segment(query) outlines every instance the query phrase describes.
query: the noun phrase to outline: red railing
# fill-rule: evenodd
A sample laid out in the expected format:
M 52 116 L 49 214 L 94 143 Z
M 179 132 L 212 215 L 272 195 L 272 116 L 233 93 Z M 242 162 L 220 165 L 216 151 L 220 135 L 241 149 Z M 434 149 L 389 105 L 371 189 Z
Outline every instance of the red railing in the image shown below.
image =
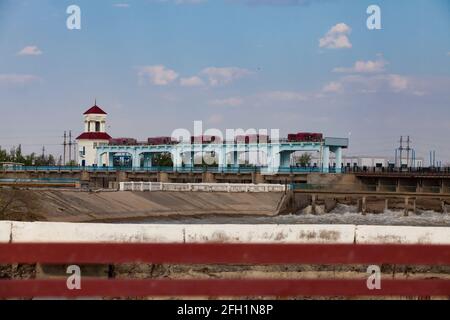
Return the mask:
M 46 264 L 119 264 L 124 263 L 209 264 L 268 265 L 302 264 L 323 265 L 380 265 L 384 264 L 411 265 L 446 266 L 450 265 L 450 246 L 422 245 L 307 245 L 285 244 L 0 244 L 0 264 L 18 263 L 23 264 L 39 263 Z M 65 279 L 39 280 L 0 280 L 0 298 L 35 297 L 88 297 L 92 296 L 113 297 L 132 297 L 153 296 L 160 297 L 185 296 L 230 297 L 263 296 L 285 297 L 296 296 L 450 296 L 450 275 L 443 275 L 443 279 L 419 279 L 409 280 L 381 279 L 381 289 L 371 290 L 367 286 L 367 278 L 355 279 L 325 280 L 321 279 L 275 279 L 233 279 L 181 280 L 161 279 L 153 280 L 103 279 L 81 278 L 81 290 L 68 290 Z

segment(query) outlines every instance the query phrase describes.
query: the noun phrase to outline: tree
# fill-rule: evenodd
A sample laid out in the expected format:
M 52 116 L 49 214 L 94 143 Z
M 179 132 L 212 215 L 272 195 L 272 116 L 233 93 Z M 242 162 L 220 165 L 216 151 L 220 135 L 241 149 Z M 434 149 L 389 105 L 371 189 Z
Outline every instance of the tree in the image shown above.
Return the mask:
M 301 167 L 308 167 L 310 166 L 312 157 L 311 154 L 307 153 L 303 153 L 300 157 L 298 161 Z
M 171 167 L 173 166 L 173 162 L 170 153 L 159 153 L 161 154 L 156 154 L 153 159 L 153 164 L 154 166 L 167 167 Z

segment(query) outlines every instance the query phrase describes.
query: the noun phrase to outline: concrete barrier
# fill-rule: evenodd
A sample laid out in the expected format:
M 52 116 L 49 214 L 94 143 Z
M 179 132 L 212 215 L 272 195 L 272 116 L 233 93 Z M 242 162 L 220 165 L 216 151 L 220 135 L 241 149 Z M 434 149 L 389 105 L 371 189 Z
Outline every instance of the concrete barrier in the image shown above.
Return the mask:
M 36 242 L 41 243 L 45 242 L 54 243 L 60 242 L 61 243 L 86 243 L 90 242 L 103 243 L 120 243 L 124 242 L 137 243 L 184 243 L 184 228 L 180 225 L 159 225 L 143 224 L 139 225 L 113 224 L 94 224 L 72 223 L 60 223 L 42 222 L 28 223 L 14 222 L 12 228 L 12 242 L 17 243 Z
M 365 226 L 343 225 L 269 225 L 265 224 L 257 225 L 218 225 L 214 224 L 202 225 L 156 224 L 94 224 L 38 222 L 33 223 L 21 222 L 0 222 L 0 242 L 7 242 L 11 241 L 15 243 L 34 242 L 67 243 L 80 242 L 119 243 L 123 242 L 140 243 L 205 243 L 209 242 L 218 243 L 300 243 L 335 244 L 450 244 L 450 227 L 415 227 L 393 226 Z
M 403 226 L 357 226 L 355 239 L 357 244 L 432 244 L 437 245 L 450 244 L 450 227 L 425 227 Z
M 7 221 L 3 222 L 4 221 L 0 221 L 0 243 L 6 243 L 10 242 L 11 234 L 12 223 Z
M 352 244 L 354 241 L 354 232 L 355 226 L 351 225 L 185 225 L 185 243 L 205 243 L 209 242 L 220 243 L 292 243 L 345 244 Z

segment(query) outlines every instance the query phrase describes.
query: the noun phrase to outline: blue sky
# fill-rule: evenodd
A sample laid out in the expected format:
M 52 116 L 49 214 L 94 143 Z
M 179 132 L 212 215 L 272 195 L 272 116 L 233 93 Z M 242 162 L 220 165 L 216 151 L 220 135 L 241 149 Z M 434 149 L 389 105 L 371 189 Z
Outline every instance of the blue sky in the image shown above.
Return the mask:
M 44 143 L 51 152 L 60 153 L 63 130 L 71 130 L 78 134 L 82 129 L 82 114 L 95 100 L 109 113 L 109 133 L 114 136 L 129 136 L 144 139 L 149 136 L 168 135 L 176 128 L 193 128 L 193 120 L 203 120 L 206 127 L 227 128 L 279 128 L 283 134 L 300 131 L 318 131 L 330 136 L 350 136 L 352 147 L 348 153 L 392 156 L 400 135 L 410 135 L 418 154 L 426 157 L 430 149 L 437 149 L 440 160 L 450 163 L 450 1 L 446 0 L 279 0 L 122 0 L 116 1 L 0 0 L 0 145 L 7 147 L 20 142 L 29 150 L 39 150 Z M 66 29 L 66 7 L 77 4 L 82 12 L 82 30 Z M 368 30 L 366 8 L 376 3 L 382 11 L 382 30 Z

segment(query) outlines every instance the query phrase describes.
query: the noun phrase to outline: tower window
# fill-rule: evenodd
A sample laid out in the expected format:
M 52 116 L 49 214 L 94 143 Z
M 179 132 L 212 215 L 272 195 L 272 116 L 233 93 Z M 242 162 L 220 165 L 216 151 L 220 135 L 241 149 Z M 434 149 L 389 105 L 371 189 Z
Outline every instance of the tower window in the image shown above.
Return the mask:
M 98 122 L 95 122 L 95 130 L 96 132 L 100 132 L 100 122 L 96 121 Z

